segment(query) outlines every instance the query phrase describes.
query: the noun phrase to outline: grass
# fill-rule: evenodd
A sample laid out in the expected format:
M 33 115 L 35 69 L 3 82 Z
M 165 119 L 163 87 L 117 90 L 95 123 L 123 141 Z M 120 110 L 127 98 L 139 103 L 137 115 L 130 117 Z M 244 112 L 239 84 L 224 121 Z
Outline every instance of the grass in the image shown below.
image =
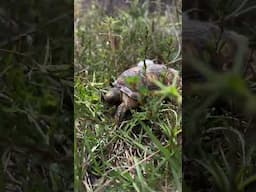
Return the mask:
M 24 2 L 7 1 L 2 3 L 1 10 L 1 25 L 4 32 L 1 33 L 0 48 L 1 55 L 0 78 L 1 89 L 0 94 L 0 128 L 1 134 L 0 138 L 1 162 L 0 160 L 1 174 L 0 191 L 72 191 L 73 185 L 73 131 L 72 127 L 73 123 L 73 106 L 72 102 L 73 96 L 73 36 L 73 18 L 72 12 L 73 6 L 73 2 L 69 1 L 50 1 L 46 0 L 36 1 L 29 0 Z
M 179 19 L 172 15 L 155 12 L 150 13 L 147 8 L 147 3 L 139 7 L 135 0 L 133 5 L 127 10 L 118 12 L 115 16 L 109 16 L 94 5 L 85 14 L 78 17 L 75 27 L 75 144 L 75 191 L 181 191 L 181 146 L 179 137 L 181 133 L 181 109 L 179 105 L 175 105 L 170 102 L 164 102 L 162 95 L 176 92 L 176 87 L 163 89 L 162 94 L 150 100 L 139 110 L 132 110 L 130 116 L 118 126 L 114 125 L 113 115 L 115 108 L 106 105 L 101 99 L 101 94 L 120 73 L 145 58 L 155 59 L 179 70 L 180 66 L 176 62 L 180 57 L 178 52 L 179 42 L 178 30 L 180 26 Z
M 255 59 L 247 63 L 242 61 L 241 53 L 244 49 L 244 43 L 238 42 L 239 46 L 236 50 L 235 56 L 232 61 L 232 66 L 230 70 L 219 72 L 215 71 L 214 68 L 207 67 L 206 62 L 196 60 L 195 68 L 204 74 L 205 82 L 192 85 L 193 93 L 183 89 L 183 138 L 185 138 L 183 144 L 183 191 L 233 191 L 246 192 L 255 191 L 256 178 L 255 177 L 255 134 L 255 119 L 256 105 L 255 90 L 254 86 L 256 78 L 255 73 L 248 69 L 248 66 L 255 68 Z M 245 16 L 239 13 L 244 13 L 250 9 L 254 5 L 253 1 L 237 1 L 215 2 L 209 3 L 203 12 L 207 13 L 210 21 L 224 21 L 222 22 L 216 22 L 219 27 L 235 31 L 246 36 L 249 41 L 249 50 L 255 51 L 255 45 L 253 39 L 255 39 L 255 31 L 251 30 L 248 24 L 254 13 L 249 14 Z M 193 78 L 183 84 L 184 85 L 193 82 Z M 240 24 L 240 20 L 244 20 L 243 25 Z M 247 73 L 240 73 L 245 70 Z M 197 7 L 189 7 L 197 9 Z

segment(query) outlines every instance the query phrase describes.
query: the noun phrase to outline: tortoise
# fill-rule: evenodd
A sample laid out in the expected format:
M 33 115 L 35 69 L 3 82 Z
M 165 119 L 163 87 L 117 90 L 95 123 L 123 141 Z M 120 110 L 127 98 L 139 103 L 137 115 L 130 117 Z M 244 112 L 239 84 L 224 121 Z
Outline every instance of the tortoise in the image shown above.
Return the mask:
M 138 63 L 137 66 L 129 68 L 119 75 L 115 82 L 111 85 L 113 85 L 103 97 L 106 102 L 112 105 L 118 105 L 115 115 L 115 121 L 118 125 L 124 117 L 125 113 L 131 109 L 136 108 L 142 104 L 143 98 L 143 94 L 142 90 L 150 92 L 154 92 L 155 90 L 159 90 L 159 88 L 156 84 L 156 81 L 158 81 L 165 85 L 172 85 L 175 78 L 179 89 L 181 86 L 181 81 L 179 76 L 178 71 L 172 68 L 168 68 L 162 64 L 156 64 L 150 60 L 145 60 Z

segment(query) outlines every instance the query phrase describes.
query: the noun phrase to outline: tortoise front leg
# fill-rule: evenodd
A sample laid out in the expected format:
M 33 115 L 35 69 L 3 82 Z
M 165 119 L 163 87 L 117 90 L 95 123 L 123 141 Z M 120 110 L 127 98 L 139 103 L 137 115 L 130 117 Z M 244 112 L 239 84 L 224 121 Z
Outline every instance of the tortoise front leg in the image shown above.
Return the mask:
M 115 121 L 118 126 L 119 124 L 123 119 L 126 112 L 128 110 L 126 105 L 124 104 L 126 103 L 122 103 L 118 106 L 115 116 Z

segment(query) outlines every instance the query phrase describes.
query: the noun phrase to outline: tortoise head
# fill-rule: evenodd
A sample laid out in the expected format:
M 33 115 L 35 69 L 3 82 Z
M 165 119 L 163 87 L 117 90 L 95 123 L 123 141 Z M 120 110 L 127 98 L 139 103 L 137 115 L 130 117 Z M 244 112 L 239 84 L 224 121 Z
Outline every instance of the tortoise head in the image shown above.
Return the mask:
M 105 101 L 109 104 L 114 105 L 119 105 L 121 102 L 121 93 L 120 89 L 113 87 L 115 88 L 111 88 L 103 97 Z

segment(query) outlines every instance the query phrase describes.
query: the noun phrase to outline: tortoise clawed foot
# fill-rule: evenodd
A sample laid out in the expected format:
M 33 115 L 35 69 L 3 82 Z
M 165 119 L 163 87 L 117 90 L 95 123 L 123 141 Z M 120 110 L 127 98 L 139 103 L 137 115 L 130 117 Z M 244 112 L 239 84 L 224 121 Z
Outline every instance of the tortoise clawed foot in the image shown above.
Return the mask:
M 119 125 L 121 121 L 122 121 L 127 110 L 127 108 L 125 104 L 123 103 L 122 103 L 118 106 L 115 116 L 115 122 L 118 126 Z

